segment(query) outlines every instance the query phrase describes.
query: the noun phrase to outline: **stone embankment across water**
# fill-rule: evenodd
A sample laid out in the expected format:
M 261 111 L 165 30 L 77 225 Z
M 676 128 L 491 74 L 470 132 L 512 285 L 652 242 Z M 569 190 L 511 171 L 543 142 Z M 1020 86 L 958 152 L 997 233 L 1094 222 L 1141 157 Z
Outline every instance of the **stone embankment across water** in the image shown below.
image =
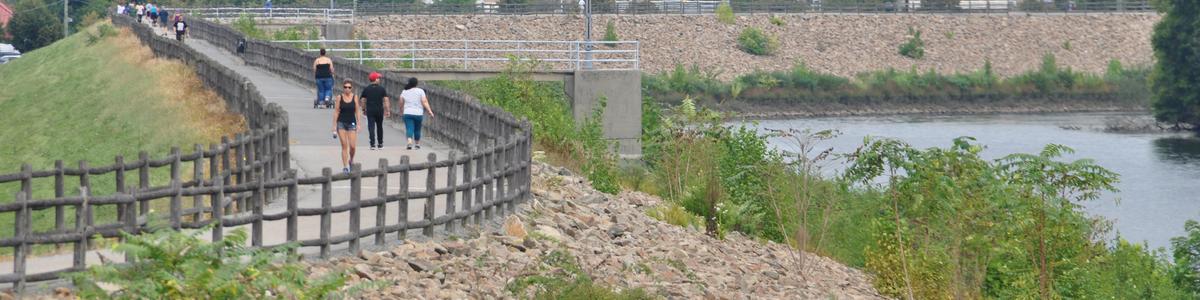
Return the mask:
M 797 251 L 785 245 L 755 240 L 733 232 L 721 240 L 711 238 L 701 231 L 668 224 L 648 217 L 644 210 L 659 203 L 660 199 L 640 193 L 625 192 L 616 196 L 599 193 L 586 184 L 586 180 L 552 166 L 538 163 L 532 167 L 534 199 L 525 210 L 509 218 L 502 229 L 488 228 L 460 240 L 409 243 L 384 251 L 362 251 L 355 257 L 344 257 L 308 265 L 310 272 L 316 276 L 338 269 L 352 269 L 352 282 L 392 280 L 394 285 L 361 295 L 367 299 L 498 299 L 514 297 L 506 288 L 522 275 L 553 275 L 562 269 L 538 269 L 551 252 L 564 251 L 576 259 L 578 266 L 597 283 L 617 289 L 641 288 L 647 292 L 672 299 L 880 299 L 868 275 L 827 258 Z
M 720 24 L 713 15 L 645 15 L 625 16 L 599 15 L 593 19 L 593 37 L 598 40 L 604 35 L 606 22 L 612 21 L 619 39 L 640 41 L 642 70 L 653 73 L 668 70 L 679 64 L 717 71 L 723 81 L 756 70 L 784 70 L 801 60 L 814 70 L 844 76 L 890 68 L 928 70 L 947 73 L 976 71 L 989 59 L 997 75 L 1008 76 L 1039 68 L 1044 54 L 1054 54 L 1060 66 L 1093 73 L 1103 73 L 1111 59 L 1120 60 L 1125 66 L 1146 65 L 1152 63 L 1151 30 L 1161 16 L 1151 13 L 1042 15 L 1012 14 L 980 15 L 976 14 L 850 15 L 798 14 L 776 15 L 786 23 L 781 26 L 771 24 L 768 15 L 738 15 L 735 25 Z M 584 20 L 578 16 L 536 15 L 532 16 L 387 16 L 365 17 L 355 26 L 370 39 L 583 40 Z M 746 27 L 757 27 L 777 37 L 780 43 L 779 52 L 773 56 L 754 56 L 738 50 L 736 41 L 740 32 Z M 921 30 L 926 57 L 916 60 L 899 55 L 897 47 L 909 39 L 908 29 Z

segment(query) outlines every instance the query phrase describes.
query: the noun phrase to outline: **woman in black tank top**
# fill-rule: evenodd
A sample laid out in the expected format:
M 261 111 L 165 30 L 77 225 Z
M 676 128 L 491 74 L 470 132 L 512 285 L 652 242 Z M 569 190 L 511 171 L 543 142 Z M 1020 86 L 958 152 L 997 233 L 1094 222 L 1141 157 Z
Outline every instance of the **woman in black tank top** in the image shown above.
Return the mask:
M 335 135 L 340 140 L 343 171 L 349 173 L 356 152 L 357 134 L 361 127 L 357 126 L 357 121 L 361 119 L 361 106 L 360 99 L 353 94 L 353 86 L 350 80 L 345 80 L 342 86 L 343 93 L 339 94 L 334 101 L 334 116 L 333 116 Z

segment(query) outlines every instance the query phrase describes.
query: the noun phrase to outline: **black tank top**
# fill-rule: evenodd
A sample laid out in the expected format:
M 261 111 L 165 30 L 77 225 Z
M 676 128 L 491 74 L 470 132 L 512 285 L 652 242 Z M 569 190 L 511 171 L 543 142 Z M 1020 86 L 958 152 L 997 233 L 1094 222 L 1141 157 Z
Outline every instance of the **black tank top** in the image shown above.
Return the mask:
M 315 77 L 318 78 L 328 78 L 332 77 L 331 64 L 318 64 L 316 67 Z
M 344 95 L 339 95 L 339 103 L 338 122 L 343 123 L 356 123 L 356 117 L 355 113 L 357 109 L 355 101 L 347 102 L 341 97 Z M 353 99 L 352 95 L 349 99 Z

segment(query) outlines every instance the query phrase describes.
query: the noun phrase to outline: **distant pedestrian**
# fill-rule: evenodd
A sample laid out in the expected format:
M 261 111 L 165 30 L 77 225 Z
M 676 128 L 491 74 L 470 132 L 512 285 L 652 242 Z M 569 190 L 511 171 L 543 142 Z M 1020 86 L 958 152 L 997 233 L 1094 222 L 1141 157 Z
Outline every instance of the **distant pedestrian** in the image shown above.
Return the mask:
M 173 26 L 177 40 L 178 41 L 182 42 L 184 37 L 187 33 L 188 26 L 186 22 L 178 14 L 176 20 Z
M 117 7 L 116 12 L 119 16 L 120 15 L 126 14 L 126 9 L 125 11 L 126 6 L 121 4 L 118 4 Z
M 383 149 L 383 143 L 384 139 L 383 130 L 383 123 L 386 117 L 390 117 L 390 100 L 385 88 L 380 85 L 381 74 L 373 71 L 368 78 L 371 84 L 362 91 L 361 98 L 364 103 L 364 108 L 367 121 L 367 129 L 369 133 L 369 144 L 371 150 L 379 149 Z
M 135 6 L 136 14 L 136 18 L 138 23 L 141 23 L 146 11 L 145 6 L 141 5 L 142 4 L 138 4 Z
M 158 22 L 158 17 L 157 19 L 158 13 L 158 7 L 152 3 L 148 3 L 147 6 L 148 12 L 147 16 L 151 21 L 152 26 L 157 26 Z
M 160 23 L 164 28 L 168 28 L 172 25 L 170 24 L 169 23 L 170 15 L 168 11 L 164 8 L 159 8 L 158 11 L 158 16 Z
M 333 116 L 335 134 L 339 139 L 341 147 L 341 155 L 343 168 L 343 172 L 349 172 L 350 168 L 353 164 L 354 157 L 356 153 L 357 133 L 362 129 L 356 125 L 361 118 L 361 104 L 360 99 L 353 94 L 353 86 L 351 80 L 345 80 L 342 86 L 343 93 L 339 94 L 334 103 Z
M 322 47 L 319 51 L 320 56 L 313 61 L 313 71 L 317 86 L 317 98 L 314 104 L 314 109 L 322 105 L 330 108 L 330 97 L 332 97 L 332 87 L 334 83 L 335 70 L 332 59 L 326 56 L 326 49 Z
M 409 79 L 401 96 L 401 103 L 403 110 L 403 120 L 405 124 L 406 132 L 408 139 L 407 149 L 420 149 L 421 132 L 421 128 L 424 117 L 424 113 L 427 112 L 430 118 L 434 118 L 434 113 L 430 107 L 425 91 L 418 87 L 418 79 L 414 77 Z
M 246 64 L 245 58 L 244 56 L 246 48 L 246 40 L 244 37 L 240 37 L 237 41 L 236 48 L 236 52 L 239 58 L 241 58 L 243 62 L 243 64 Z

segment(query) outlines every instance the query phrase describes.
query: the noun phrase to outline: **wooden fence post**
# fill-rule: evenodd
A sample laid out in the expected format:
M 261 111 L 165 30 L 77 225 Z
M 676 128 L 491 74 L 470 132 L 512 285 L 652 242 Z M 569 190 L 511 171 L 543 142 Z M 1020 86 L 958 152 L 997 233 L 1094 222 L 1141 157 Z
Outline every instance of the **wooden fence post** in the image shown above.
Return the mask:
M 384 230 L 386 221 L 386 208 L 388 201 L 384 200 L 376 208 L 376 227 L 378 230 L 375 237 L 375 245 L 385 245 L 385 240 L 386 230 Z M 388 162 L 386 158 L 381 158 L 379 161 L 379 169 L 382 173 L 378 176 L 377 189 L 377 197 L 381 199 L 386 199 L 388 193 L 387 180 L 388 175 L 387 170 Z
M 298 208 L 298 183 L 295 170 L 289 170 L 287 177 L 293 182 L 287 188 L 287 208 L 289 212 L 287 219 L 287 242 L 294 242 L 298 241 L 298 219 L 299 215 Z
M 179 147 L 172 147 L 171 152 L 172 163 L 170 168 L 172 189 L 175 191 L 174 195 L 170 201 L 170 221 L 173 229 L 178 230 L 182 227 L 182 193 L 183 186 L 180 171 L 182 160 L 180 149 Z
M 19 244 L 14 248 L 13 273 L 18 277 L 13 288 L 17 295 L 23 294 L 26 280 L 26 260 L 28 253 L 28 239 L 30 236 L 30 227 L 28 223 L 30 222 L 27 195 L 23 192 L 18 192 L 15 196 L 15 201 L 21 206 L 14 220 L 14 238 L 18 240 Z M 24 164 L 22 174 L 25 179 L 32 175 L 28 164 Z
M 480 211 L 475 214 L 474 221 L 477 226 L 481 225 L 487 208 L 483 198 L 483 194 L 486 188 L 481 184 L 474 189 L 474 199 L 476 206 L 480 206 Z M 475 159 L 475 178 L 482 180 L 486 180 L 487 175 L 484 170 L 486 159 L 486 155 L 481 155 Z M 477 153 L 479 150 L 477 147 L 473 153 Z
M 65 189 L 64 187 L 65 183 L 64 164 L 62 160 L 56 160 L 54 164 L 55 166 L 55 180 L 54 182 L 55 198 L 60 199 L 65 196 Z M 56 232 L 63 232 L 65 225 L 65 206 L 61 205 L 59 206 L 55 206 L 55 226 L 54 228 Z M 56 244 L 56 249 L 61 249 L 64 244 Z
M 250 139 L 244 134 L 238 133 L 234 141 L 236 149 L 234 166 L 236 166 L 235 172 L 231 173 L 235 176 L 235 186 L 242 186 L 246 181 L 245 161 L 247 144 Z M 236 203 L 237 212 L 242 212 L 246 211 L 246 198 L 240 193 L 231 194 Z
M 361 199 L 362 173 L 360 164 L 356 163 L 351 166 L 351 181 L 350 202 L 351 206 L 350 213 L 349 231 L 352 238 L 349 242 L 349 252 L 356 255 L 360 247 L 359 246 L 361 219 Z
M 223 181 L 215 181 L 214 184 L 217 190 L 213 195 L 211 202 L 212 207 L 211 212 L 211 219 L 214 224 L 212 234 L 212 242 L 217 242 L 223 240 L 223 225 L 222 221 L 224 213 L 224 205 L 225 191 L 224 193 L 225 186 Z
M 496 165 L 496 169 L 495 180 L 497 184 L 496 191 L 497 194 L 495 199 L 496 203 L 496 209 L 495 211 L 498 217 L 504 217 L 506 213 L 504 206 L 506 202 L 507 191 L 506 186 L 507 186 L 506 177 L 507 165 L 506 152 L 507 145 L 503 145 L 497 148 L 497 153 L 493 156 L 493 161 Z
M 125 165 L 123 156 L 118 155 L 115 159 L 115 182 L 116 194 L 122 194 L 126 193 L 125 174 Z M 125 205 L 121 204 L 116 205 L 117 213 L 117 223 L 121 222 L 124 220 L 126 212 Z M 118 241 L 124 241 L 124 238 L 119 238 Z
M 463 164 L 463 173 L 462 177 L 463 187 L 462 191 L 463 205 L 463 210 L 469 212 L 473 208 L 472 197 L 474 189 L 471 185 L 473 180 L 472 175 L 472 168 L 474 159 L 470 156 L 477 152 L 477 147 L 472 146 L 466 156 L 468 157 Z M 471 214 L 463 217 L 460 224 L 462 228 L 466 228 L 471 223 L 471 219 L 476 219 L 476 214 Z
M 251 242 L 253 247 L 262 247 L 263 243 L 263 221 L 262 219 L 266 193 L 265 188 L 265 180 L 262 176 L 256 176 L 256 188 L 253 193 L 250 201 L 252 201 L 252 211 L 255 218 L 252 223 L 252 238 Z M 256 171 L 261 175 L 262 170 Z
M 325 258 L 329 256 L 330 250 L 330 242 L 329 238 L 330 234 L 331 226 L 332 170 L 327 167 L 322 169 L 322 174 L 324 178 L 322 186 L 322 195 L 321 204 L 322 210 L 320 226 L 320 257 Z
M 200 187 L 204 186 L 203 172 L 204 152 L 203 147 L 199 144 L 194 144 L 194 150 L 196 158 L 193 162 L 193 178 L 194 183 L 193 187 Z M 198 209 L 203 207 L 202 199 L 203 197 L 198 193 L 193 196 L 193 208 L 197 210 L 192 217 L 192 222 L 200 222 L 202 212 Z
M 77 270 L 81 270 L 86 267 L 86 252 L 89 248 L 89 240 L 90 236 L 87 233 L 91 231 L 92 223 L 92 218 L 90 202 L 91 193 L 88 166 L 86 161 L 79 161 L 80 179 L 80 194 L 83 199 L 82 203 L 76 206 L 75 226 L 76 232 L 83 233 L 80 238 L 75 244 L 73 263 L 73 267 Z
M 400 173 L 399 190 L 400 199 L 398 203 L 398 218 L 401 229 L 398 233 L 398 240 L 406 240 L 408 230 L 407 226 L 409 222 L 408 215 L 410 197 L 409 196 L 409 180 L 411 172 L 410 167 L 410 159 L 408 155 L 403 155 L 400 160 L 400 164 L 404 171 Z
M 458 165 L 456 162 L 457 154 L 455 151 L 451 150 L 448 154 L 448 159 L 450 162 L 447 173 L 447 183 L 449 190 L 446 199 L 445 215 L 451 218 L 456 211 L 456 195 L 459 190 L 457 183 L 456 176 Z M 445 231 L 448 233 L 454 233 L 456 228 L 455 224 L 456 220 L 450 218 L 445 225 Z
M 494 154 L 497 148 L 494 140 L 488 143 L 488 149 L 484 156 L 484 160 L 487 182 L 485 185 L 485 194 L 487 207 L 485 211 L 485 217 L 490 220 L 496 218 L 495 199 L 496 194 L 495 190 L 498 180 L 496 176 L 494 158 L 495 160 Z
M 148 191 L 150 186 L 149 171 L 150 168 L 149 163 L 149 154 L 145 151 L 139 151 L 139 162 L 140 166 L 139 171 L 139 192 L 143 192 Z M 149 200 L 145 201 L 137 201 L 138 212 L 137 216 L 144 216 L 149 214 Z
M 428 237 L 432 236 L 434 227 L 432 223 L 434 219 L 435 210 L 436 184 L 436 167 L 433 166 L 436 162 L 436 153 L 432 152 L 428 154 L 428 163 L 426 181 L 426 190 L 429 194 L 424 205 L 424 220 L 431 222 L 421 230 L 423 235 Z

